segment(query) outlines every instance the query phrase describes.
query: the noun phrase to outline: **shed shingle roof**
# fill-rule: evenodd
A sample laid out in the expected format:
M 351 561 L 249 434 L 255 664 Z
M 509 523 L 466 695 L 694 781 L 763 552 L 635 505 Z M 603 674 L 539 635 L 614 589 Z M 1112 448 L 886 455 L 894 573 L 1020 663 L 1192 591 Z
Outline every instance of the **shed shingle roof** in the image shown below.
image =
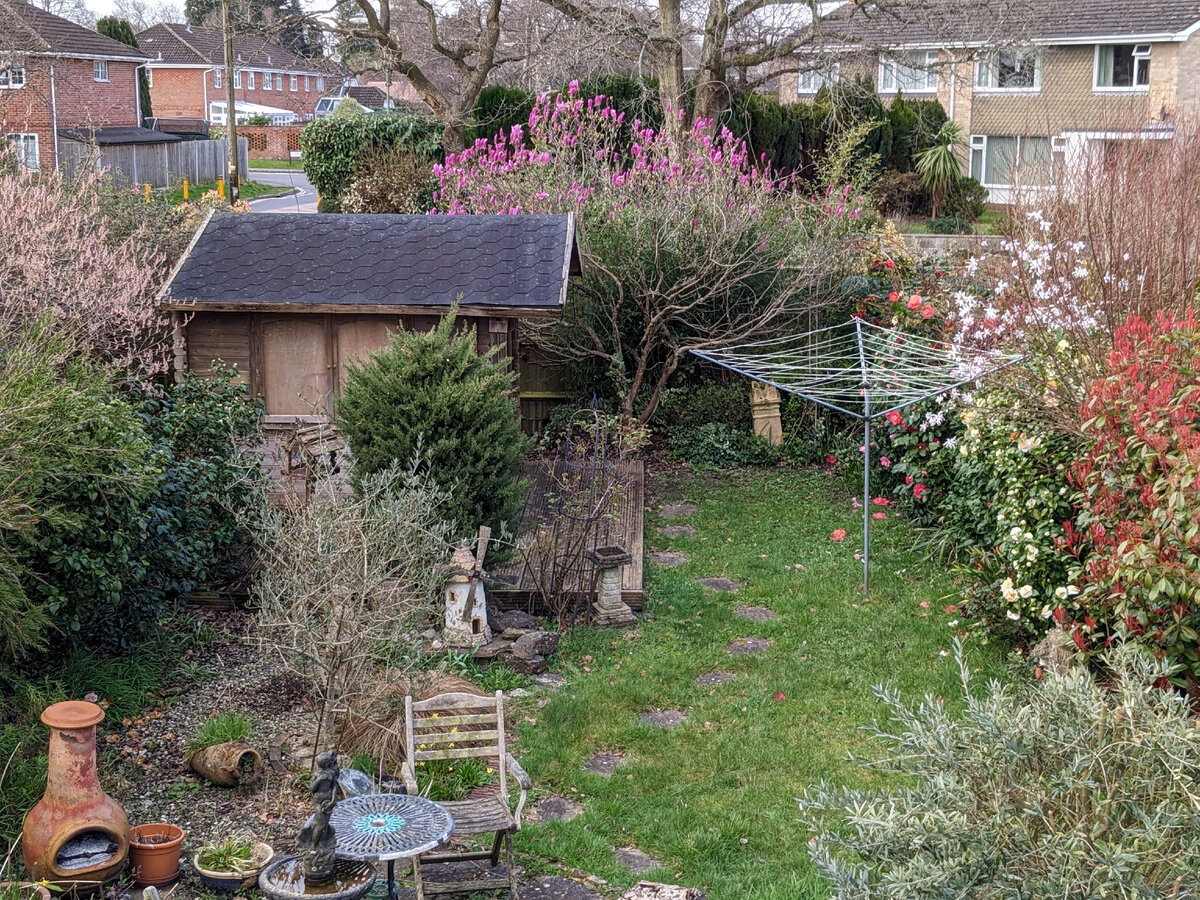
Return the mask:
M 822 26 L 831 41 L 876 45 L 997 44 L 1027 42 L 1049 43 L 1078 41 L 1093 38 L 1110 38 L 1179 35 L 1200 21 L 1200 0 L 1070 0 L 910 0 L 901 4 L 889 3 L 882 10 L 875 0 L 848 3 L 824 18 Z
M 458 300 L 465 307 L 554 309 L 562 304 L 567 273 L 580 271 L 573 217 L 562 215 L 475 216 L 329 214 L 306 215 L 217 213 L 211 218 L 161 297 L 166 306 L 294 308 L 317 304 L 345 306 L 445 307 Z
M 0 51 L 39 54 L 57 54 L 89 58 L 102 57 L 149 58 L 146 53 L 48 12 L 23 0 L 0 0 Z
M 183 24 L 165 23 L 149 28 L 137 34 L 138 45 L 157 59 L 161 56 L 162 63 L 181 65 L 221 66 L 225 64 L 224 41 L 221 29 Z M 329 75 L 341 71 L 328 59 L 302 57 L 258 35 L 242 33 L 234 36 L 234 59 L 249 67 Z

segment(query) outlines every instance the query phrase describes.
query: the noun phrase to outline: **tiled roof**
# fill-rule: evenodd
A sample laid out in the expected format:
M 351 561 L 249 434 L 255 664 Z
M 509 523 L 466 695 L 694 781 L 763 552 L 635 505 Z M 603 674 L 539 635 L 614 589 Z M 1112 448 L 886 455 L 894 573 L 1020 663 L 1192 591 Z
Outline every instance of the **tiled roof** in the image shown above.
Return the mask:
M 223 66 L 225 62 L 224 41 L 221 29 L 183 24 L 158 24 L 137 34 L 139 46 L 154 58 L 168 64 Z M 330 75 L 340 72 L 339 68 L 328 59 L 302 57 L 258 35 L 242 33 L 234 36 L 234 60 L 248 67 L 305 73 Z
M 0 51 L 14 51 L 28 53 L 48 53 L 82 57 L 107 57 L 146 58 L 146 53 L 57 16 L 22 0 L 0 0 Z
M 146 128 L 131 126 L 106 126 L 94 128 L 61 128 L 57 130 L 59 137 L 69 140 L 91 143 L 101 146 L 154 143 L 173 143 L 182 141 L 182 137 Z
M 343 95 L 350 97 L 368 109 L 384 109 L 388 99 L 386 94 L 379 88 L 368 86 L 353 86 L 343 89 Z
M 933 44 L 998 44 L 1026 42 L 1053 43 L 1099 38 L 1113 38 L 1179 34 L 1200 21 L 1200 0 L 1051 0 L 992 0 L 986 4 L 961 0 L 910 0 L 899 3 L 849 2 L 823 19 L 821 27 L 830 42 L 877 46 Z
M 162 297 L 167 304 L 256 306 L 262 308 L 317 304 L 445 307 L 458 300 L 464 306 L 555 309 L 562 303 L 566 271 L 580 271 L 572 217 L 561 215 L 477 216 L 219 213 L 211 218 Z

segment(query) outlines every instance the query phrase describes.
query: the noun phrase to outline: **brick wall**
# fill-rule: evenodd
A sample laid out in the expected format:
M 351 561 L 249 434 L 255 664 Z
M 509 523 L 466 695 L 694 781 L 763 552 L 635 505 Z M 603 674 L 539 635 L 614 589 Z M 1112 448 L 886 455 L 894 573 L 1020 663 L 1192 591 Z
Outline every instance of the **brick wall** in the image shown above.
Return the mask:
M 209 101 L 227 99 L 227 90 L 223 79 L 218 87 L 214 71 L 210 68 L 167 68 L 152 66 L 153 78 L 151 97 L 155 114 L 170 117 L 185 117 L 208 118 L 208 111 L 205 107 L 205 97 Z M 291 90 L 291 76 L 285 72 L 279 73 L 272 71 L 272 90 L 265 90 L 263 86 L 266 70 L 242 69 L 242 87 L 235 90 L 236 100 L 287 110 L 296 114 L 304 121 L 312 116 L 318 99 L 328 93 L 334 92 L 338 86 L 330 76 L 325 79 L 324 90 L 317 90 L 317 76 L 296 75 L 296 91 Z M 275 90 L 275 74 L 281 75 L 282 90 Z M 255 89 L 249 89 L 249 74 L 253 70 Z
M 108 61 L 108 82 L 95 82 L 93 61 L 80 59 L 36 60 L 30 58 L 26 67 L 26 85 L 20 89 L 0 91 L 0 131 L 7 133 L 33 133 L 38 135 L 39 167 L 45 172 L 54 168 L 54 142 L 52 106 L 57 108 L 58 128 L 89 126 L 127 126 L 140 124 L 137 116 L 136 63 Z M 51 68 L 54 76 L 53 105 L 51 89 Z
M 1177 76 L 1177 107 L 1175 113 L 1178 118 L 1200 119 L 1200 31 L 1179 48 Z M 1152 62 L 1151 74 L 1153 79 L 1154 71 Z
M 250 159 L 288 160 L 292 151 L 300 151 L 300 133 L 302 126 L 298 125 L 286 126 L 252 126 L 242 125 L 237 128 L 238 137 L 246 137 Z

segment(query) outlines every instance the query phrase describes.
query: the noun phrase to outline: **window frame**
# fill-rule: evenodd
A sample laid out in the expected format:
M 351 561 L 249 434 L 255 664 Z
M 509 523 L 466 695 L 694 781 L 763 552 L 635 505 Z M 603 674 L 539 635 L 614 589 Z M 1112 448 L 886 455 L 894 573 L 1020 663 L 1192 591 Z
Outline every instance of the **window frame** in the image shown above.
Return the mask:
M 837 60 L 826 66 L 797 73 L 797 92 L 798 96 L 808 97 L 815 96 L 823 86 L 833 87 L 840 80 L 840 64 Z M 811 79 L 815 78 L 817 83 L 812 87 L 806 87 L 804 83 L 806 77 Z
M 317 75 L 317 88 L 318 92 L 323 92 L 325 87 L 325 79 L 323 75 Z
M 213 81 L 214 85 L 214 89 L 221 89 L 223 80 L 223 70 L 220 68 L 214 68 L 213 71 L 214 77 Z
M 274 80 L 275 78 L 275 91 L 281 92 L 284 90 L 283 85 L 283 77 L 282 73 L 275 73 Z
M 1024 93 L 1028 94 L 1039 93 L 1042 89 L 1043 55 L 1039 50 L 1033 49 L 1025 52 L 997 50 L 978 55 L 975 60 L 973 86 L 976 91 L 983 93 Z M 1028 59 L 1032 59 L 1034 67 L 1033 76 L 1033 85 L 1013 87 L 999 85 L 999 68 L 997 64 L 1002 54 Z M 988 75 L 987 83 L 981 84 L 980 77 L 985 71 Z
M 101 83 L 106 83 L 110 81 L 109 72 L 108 60 L 104 59 L 93 59 L 93 81 Z
M 234 89 L 241 89 L 243 84 L 242 71 L 240 70 L 235 70 L 234 75 Z
M 4 134 L 3 137 L 8 143 L 17 145 L 17 155 L 25 171 L 34 172 L 40 171 L 40 144 L 39 135 L 34 132 L 14 132 Z M 32 165 L 30 165 L 30 157 L 27 147 L 32 145 Z
M 247 90 L 256 90 L 256 71 L 251 69 L 252 70 L 247 70 Z
M 939 74 L 936 67 L 940 62 L 940 51 L 936 49 L 912 50 L 881 54 L 878 70 L 878 93 L 889 95 L 902 91 L 907 94 L 936 95 L 939 85 Z M 927 80 L 932 77 L 932 86 L 925 86 L 917 88 L 900 85 L 897 79 L 897 69 L 901 65 L 910 70 L 923 72 Z M 925 62 L 915 62 L 917 54 L 923 55 Z M 891 84 L 885 86 L 885 74 L 890 78 Z M 901 57 L 905 58 L 906 62 L 902 61 Z
M 1014 139 L 1016 148 L 1015 158 L 1009 163 L 1010 177 L 1022 164 L 1024 157 L 1024 142 L 1030 140 L 1045 140 L 1047 149 L 1047 164 L 1054 166 L 1054 153 L 1061 152 L 1056 146 L 1054 136 L 1032 135 L 997 135 L 971 134 L 968 143 L 968 177 L 974 178 L 984 187 L 990 191 L 996 189 L 1012 189 L 1017 185 L 1012 181 L 1005 183 L 992 183 L 984 180 L 988 165 L 988 146 L 990 138 L 1001 139 Z M 975 158 L 976 151 L 980 153 L 981 171 L 976 171 Z M 1050 186 L 1048 183 L 1038 185 L 1024 185 L 1025 187 L 1042 188 Z
M 266 91 L 270 91 L 273 89 L 272 84 L 272 74 L 269 72 L 264 72 L 262 80 L 263 90 Z
M 298 76 L 295 74 L 289 74 L 289 92 L 298 92 Z
M 1150 89 L 1150 65 L 1152 58 L 1152 43 L 1148 42 L 1124 44 L 1110 43 L 1094 45 L 1093 83 L 1092 88 L 1094 93 L 1148 93 Z M 1133 64 L 1131 85 L 1104 85 L 1100 83 L 1101 75 L 1101 61 L 1102 51 L 1106 48 L 1131 47 Z M 1137 84 L 1138 71 L 1143 66 L 1146 70 L 1146 84 Z M 1142 52 L 1139 48 L 1146 48 Z
M 27 75 L 25 66 L 15 66 L 0 71 L 0 77 L 5 77 L 4 81 L 0 83 L 0 90 L 16 90 L 23 89 L 27 83 Z M 19 74 L 19 84 L 14 82 Z

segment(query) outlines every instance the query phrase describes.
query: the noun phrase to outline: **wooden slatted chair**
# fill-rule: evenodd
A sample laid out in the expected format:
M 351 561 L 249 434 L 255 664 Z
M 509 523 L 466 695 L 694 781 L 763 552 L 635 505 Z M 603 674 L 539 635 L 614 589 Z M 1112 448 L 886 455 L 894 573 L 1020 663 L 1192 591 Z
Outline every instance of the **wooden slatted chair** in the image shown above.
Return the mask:
M 405 700 L 405 734 L 407 758 L 401 769 L 407 791 L 418 794 L 415 765 L 420 762 L 478 758 L 499 771 L 499 793 L 481 798 L 441 803 L 451 814 L 455 823 L 454 835 L 495 834 L 491 850 L 429 853 L 413 859 L 413 875 L 418 900 L 424 900 L 425 895 L 499 890 L 507 888 L 513 900 L 518 899 L 511 835 L 521 828 L 521 815 L 531 783 L 530 778 L 506 749 L 502 692 L 497 691 L 494 697 L 449 692 L 416 702 L 410 695 Z M 498 864 L 503 844 L 508 878 L 494 877 L 473 881 L 446 883 L 424 883 L 421 870 L 427 864 L 454 861 L 489 859 L 493 867 Z M 516 780 L 521 791 L 513 810 L 508 787 L 510 777 Z

